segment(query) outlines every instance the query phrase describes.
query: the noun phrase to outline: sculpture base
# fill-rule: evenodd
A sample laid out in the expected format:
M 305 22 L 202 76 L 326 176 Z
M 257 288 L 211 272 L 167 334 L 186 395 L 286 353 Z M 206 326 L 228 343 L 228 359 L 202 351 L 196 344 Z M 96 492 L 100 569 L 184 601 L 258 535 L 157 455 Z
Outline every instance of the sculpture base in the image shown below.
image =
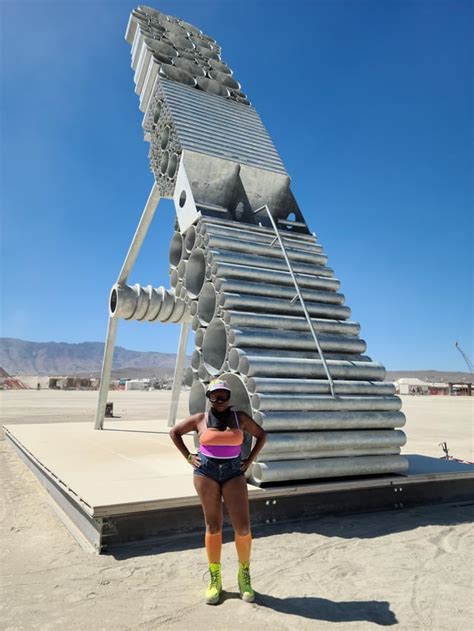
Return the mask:
M 94 430 L 90 423 L 73 423 L 10 425 L 4 427 L 6 439 L 20 457 L 35 474 L 52 499 L 55 510 L 73 535 L 85 549 L 103 552 L 122 544 L 154 539 L 175 539 L 187 534 L 203 532 L 202 511 L 194 489 L 191 469 L 184 459 L 179 456 L 169 438 L 165 420 L 159 421 L 107 421 L 104 431 Z M 324 514 L 399 509 L 426 504 L 474 501 L 474 466 L 417 455 L 409 455 L 410 468 L 407 476 L 394 475 L 294 483 L 264 488 L 249 487 L 249 493 L 253 526 L 305 520 Z M 187 435 L 188 447 L 193 450 L 193 438 Z

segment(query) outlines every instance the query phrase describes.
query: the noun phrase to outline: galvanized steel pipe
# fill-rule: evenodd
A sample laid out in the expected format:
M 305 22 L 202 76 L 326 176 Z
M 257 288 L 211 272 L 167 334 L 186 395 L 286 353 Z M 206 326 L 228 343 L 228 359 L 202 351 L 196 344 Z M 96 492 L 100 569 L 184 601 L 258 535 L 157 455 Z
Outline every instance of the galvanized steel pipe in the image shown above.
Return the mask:
M 256 296 L 248 294 L 228 293 L 224 292 L 220 294 L 218 305 L 226 310 L 251 311 L 256 312 L 284 314 L 301 316 L 303 309 L 301 303 L 292 303 L 287 299 L 272 298 L 264 296 Z M 332 319 L 347 320 L 351 314 L 350 308 L 346 306 L 312 302 L 307 302 L 306 308 L 310 316 L 325 317 Z
M 359 449 L 351 448 L 328 450 L 327 451 L 319 450 L 300 449 L 297 451 L 261 453 L 257 454 L 256 462 L 267 462 L 278 461 L 328 458 L 343 457 L 375 456 L 390 455 L 399 455 L 402 449 L 395 447 L 388 447 L 386 448 L 378 447 L 376 448 L 363 448 Z
M 281 285 L 294 287 L 293 280 L 288 272 L 246 265 L 230 264 L 217 261 L 211 267 L 211 272 L 215 278 L 250 280 L 259 282 L 263 280 L 274 285 Z M 338 279 L 324 277 L 312 276 L 305 274 L 295 274 L 300 286 L 306 289 L 317 289 L 329 291 L 337 291 L 341 285 Z
M 225 324 L 221 319 L 216 318 L 208 326 L 204 335 L 202 346 L 202 360 L 204 365 L 211 375 L 217 375 L 221 370 L 227 355 L 228 346 L 227 341 L 227 333 Z
M 270 453 L 305 450 L 326 451 L 334 449 L 368 448 L 372 449 L 381 448 L 403 447 L 406 442 L 406 437 L 403 431 L 399 430 L 354 430 L 350 431 L 338 430 L 340 431 L 280 432 L 267 434 L 267 441 L 262 450 L 262 460 L 264 453 Z
M 235 223 L 229 223 L 225 226 L 209 225 L 204 224 L 200 231 L 200 235 L 207 236 L 222 237 L 247 240 L 266 245 L 272 244 L 274 240 L 274 235 L 269 232 L 262 232 L 259 227 L 247 224 Z M 311 243 L 285 234 L 282 238 L 285 244 L 289 247 L 296 247 L 301 250 L 305 250 L 309 252 L 320 253 L 324 252 L 322 246 L 315 242 Z
M 240 328 L 242 329 L 229 328 L 228 336 L 228 340 L 231 345 L 244 349 L 248 347 L 252 348 L 271 349 L 305 350 L 312 351 L 316 350 L 311 334 L 309 333 L 279 330 L 275 330 L 251 328 Z M 339 335 L 320 334 L 318 338 L 320 346 L 323 351 L 362 354 L 366 349 L 366 345 L 365 341 L 358 338 Z
M 189 395 L 189 411 L 190 415 L 201 413 L 205 412 L 207 400 L 205 395 L 206 391 L 206 387 L 199 381 L 194 381 L 191 388 Z
M 202 249 L 195 249 L 191 254 L 188 260 L 184 279 L 186 288 L 190 297 L 194 299 L 198 297 L 205 281 L 206 261 L 204 253 Z
M 342 430 L 373 429 L 387 429 L 399 427 L 403 427 L 406 421 L 404 414 L 400 412 L 366 411 L 361 412 L 353 411 L 293 411 L 259 412 L 254 412 L 254 420 L 267 431 L 296 431 Z
M 275 329 L 273 330 L 300 331 L 308 331 L 308 324 L 305 318 L 297 316 L 276 314 L 256 313 L 241 311 L 226 310 L 222 316 L 226 324 L 234 328 L 249 327 Z M 323 319 L 312 318 L 312 322 L 315 330 L 321 333 L 338 334 L 349 336 L 357 336 L 360 332 L 360 324 L 352 321 L 346 321 Z
M 207 326 L 215 316 L 217 307 L 217 297 L 215 288 L 213 283 L 207 281 L 203 286 L 198 299 L 197 308 L 197 313 L 200 323 Z
M 184 382 L 186 386 L 190 387 L 193 385 L 194 381 L 198 379 L 197 375 L 197 371 L 193 370 L 193 368 L 191 367 L 187 367 L 184 372 Z
M 249 377 L 275 377 L 292 378 L 299 376 L 306 378 L 326 378 L 326 373 L 321 360 L 313 359 L 281 358 L 275 355 L 271 356 L 258 356 L 244 355 L 239 357 L 239 373 Z M 333 379 L 367 380 L 383 381 L 386 372 L 383 365 L 375 362 L 354 362 L 329 360 L 328 363 Z M 230 362 L 234 348 L 228 353 Z
M 255 347 L 247 347 L 243 349 L 236 347 L 229 348 L 229 359 L 232 371 L 239 371 L 240 357 L 255 356 L 267 358 L 271 355 L 277 355 L 281 358 L 321 359 L 317 349 L 309 350 L 304 350 L 300 349 L 296 350 L 290 349 L 267 349 Z M 356 354 L 341 353 L 325 352 L 325 358 L 329 360 L 346 361 L 351 363 L 356 362 L 371 363 L 373 360 L 369 356 Z
M 189 254 L 190 254 L 194 247 L 196 240 L 196 227 L 194 226 L 190 226 L 185 233 L 184 244 L 185 251 Z
M 177 267 L 182 258 L 183 246 L 183 240 L 182 236 L 179 232 L 175 232 L 170 242 L 169 257 L 170 266 Z
M 282 394 L 286 393 L 290 394 L 326 394 L 330 393 L 329 384 L 327 380 L 319 379 L 291 379 L 269 378 L 248 378 L 246 383 L 249 394 L 268 394 L 275 393 Z M 387 396 L 395 394 L 395 387 L 393 383 L 385 382 L 334 380 L 333 382 L 335 391 L 337 395 L 372 395 Z
M 197 229 L 199 233 L 205 232 L 206 228 L 221 227 L 229 227 L 229 220 L 216 217 L 206 216 L 201 218 L 197 225 Z M 239 222 L 239 227 L 244 227 L 247 229 L 256 231 L 260 234 L 267 234 L 273 238 L 274 237 L 274 233 L 273 229 L 267 227 L 261 226 L 256 223 L 249 223 Z M 288 232 L 284 234 L 286 238 L 294 238 L 300 241 L 304 241 L 310 243 L 316 243 L 316 238 L 314 234 L 300 233 L 294 233 Z
M 180 322 L 189 317 L 185 302 L 176 297 L 174 290 L 162 287 L 154 288 L 150 286 L 142 287 L 138 284 L 131 286 L 126 285 L 122 286 L 115 284 L 112 288 L 109 301 L 110 316 L 132 320 L 146 320 L 152 322 L 158 320 L 162 322 L 170 321 L 175 322 Z
M 247 254 L 239 252 L 235 252 L 213 249 L 208 251 L 207 256 L 207 260 L 211 266 L 218 262 L 234 265 L 246 265 L 251 267 L 270 268 L 287 272 L 288 270 L 285 260 L 264 256 Z M 294 272 L 315 276 L 331 278 L 334 276 L 334 271 L 329 267 L 320 265 L 295 262 L 292 267 Z
M 195 335 L 195 344 L 197 349 L 201 349 L 205 332 L 205 328 L 200 328 L 196 330 Z
M 226 279 L 216 278 L 215 285 L 217 291 L 229 293 L 248 294 L 259 296 L 285 298 L 292 300 L 295 296 L 295 287 L 276 285 L 268 283 L 264 273 L 262 272 L 260 282 L 255 282 L 238 279 Z M 310 289 L 303 289 L 302 294 L 306 302 L 319 302 L 340 305 L 344 303 L 344 295 L 331 291 L 325 291 Z
M 196 349 L 192 352 L 191 359 L 191 366 L 194 370 L 198 371 L 200 364 L 201 366 L 201 359 L 202 353 L 200 350 Z
M 345 395 L 335 398 L 327 395 L 297 394 L 266 394 L 256 393 L 251 398 L 253 408 L 262 412 L 273 411 L 295 411 L 299 410 L 324 411 L 397 411 L 401 409 L 401 401 L 399 397 L 395 396 L 381 397 L 383 396 L 351 396 Z
M 327 478 L 368 475 L 405 473 L 408 469 L 408 460 L 400 456 L 364 456 L 362 457 L 349 457 L 300 460 L 254 463 L 250 474 L 252 482 L 258 486 L 262 484 L 292 480 L 301 480 L 315 478 Z
M 203 238 L 204 244 L 210 249 L 221 249 L 227 251 L 234 251 L 249 254 L 279 259 L 283 258 L 282 252 L 279 248 L 248 240 L 245 241 L 233 238 L 222 237 L 206 234 Z M 288 257 L 292 260 L 303 263 L 310 264 L 315 264 L 324 266 L 327 262 L 327 256 L 318 252 L 309 252 L 305 250 L 299 250 L 294 247 L 287 248 Z

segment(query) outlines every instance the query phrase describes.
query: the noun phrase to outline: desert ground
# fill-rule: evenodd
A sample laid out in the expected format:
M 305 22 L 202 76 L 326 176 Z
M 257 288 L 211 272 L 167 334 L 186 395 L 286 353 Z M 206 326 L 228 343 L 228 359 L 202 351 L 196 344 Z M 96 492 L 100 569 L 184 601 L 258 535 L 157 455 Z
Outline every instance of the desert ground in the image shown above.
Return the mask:
M 315 520 L 254 529 L 253 582 L 258 596 L 255 604 L 246 604 L 237 597 L 235 547 L 228 535 L 223 550 L 224 599 L 218 607 L 207 607 L 202 600 L 206 584 L 206 563 L 201 537 L 122 548 L 119 552 L 98 556 L 84 552 L 57 518 L 46 495 L 30 471 L 7 446 L 2 435 L 0 443 L 0 557 L 1 561 L 0 630 L 108 630 L 203 629 L 229 630 L 253 628 L 263 630 L 374 629 L 381 626 L 393 626 L 405 630 L 427 629 L 437 631 L 472 628 L 474 613 L 473 505 L 445 505 L 344 516 L 327 516 Z M 443 455 L 438 443 L 447 442 L 451 455 L 473 461 L 473 400 L 460 397 L 403 397 L 408 441 L 404 451 L 439 457 Z M 97 392 L 8 391 L 0 393 L 1 424 L 82 421 L 92 423 Z M 111 392 L 109 399 L 114 402 L 114 414 L 128 421 L 166 417 L 170 392 Z M 183 392 L 178 416 L 186 416 L 187 393 Z

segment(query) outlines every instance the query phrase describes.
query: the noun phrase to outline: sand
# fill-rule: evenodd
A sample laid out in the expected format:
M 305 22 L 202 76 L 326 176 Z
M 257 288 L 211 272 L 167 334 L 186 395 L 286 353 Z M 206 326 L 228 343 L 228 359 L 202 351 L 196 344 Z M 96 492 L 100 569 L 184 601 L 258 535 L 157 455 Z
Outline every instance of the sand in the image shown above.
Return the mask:
M 401 629 L 451 630 L 473 628 L 473 506 L 445 505 L 376 513 L 322 518 L 309 521 L 254 529 L 253 582 L 258 595 L 256 605 L 242 602 L 237 595 L 235 550 L 228 532 L 223 552 L 224 600 L 217 608 L 203 604 L 206 563 L 200 536 L 178 540 L 172 544 L 125 547 L 113 555 L 89 555 L 81 549 L 55 515 L 47 497 L 32 474 L 4 442 L 0 442 L 1 591 L 0 628 L 6 630 L 38 629 L 191 630 L 272 629 L 367 629 L 396 625 Z M 472 402 L 462 398 L 404 397 L 409 440 L 406 451 L 442 456 L 437 443 L 446 441 L 455 456 L 472 459 Z M 1 393 L 2 422 L 92 421 L 97 393 L 26 391 Z M 115 412 L 128 420 L 164 417 L 170 392 L 144 393 L 111 393 Z M 186 414 L 185 395 L 179 413 Z

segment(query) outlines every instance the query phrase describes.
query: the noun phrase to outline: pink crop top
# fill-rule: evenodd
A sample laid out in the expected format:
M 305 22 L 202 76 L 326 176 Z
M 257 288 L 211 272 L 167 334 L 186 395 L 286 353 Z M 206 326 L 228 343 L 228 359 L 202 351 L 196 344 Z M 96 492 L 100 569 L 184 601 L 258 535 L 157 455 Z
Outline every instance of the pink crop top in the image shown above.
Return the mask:
M 207 457 L 227 459 L 234 458 L 240 455 L 241 446 L 244 438 L 243 431 L 239 428 L 238 415 L 234 410 L 235 419 L 237 427 L 227 429 L 222 431 L 215 428 L 207 428 L 207 414 L 206 417 L 206 428 L 199 437 L 201 453 Z

